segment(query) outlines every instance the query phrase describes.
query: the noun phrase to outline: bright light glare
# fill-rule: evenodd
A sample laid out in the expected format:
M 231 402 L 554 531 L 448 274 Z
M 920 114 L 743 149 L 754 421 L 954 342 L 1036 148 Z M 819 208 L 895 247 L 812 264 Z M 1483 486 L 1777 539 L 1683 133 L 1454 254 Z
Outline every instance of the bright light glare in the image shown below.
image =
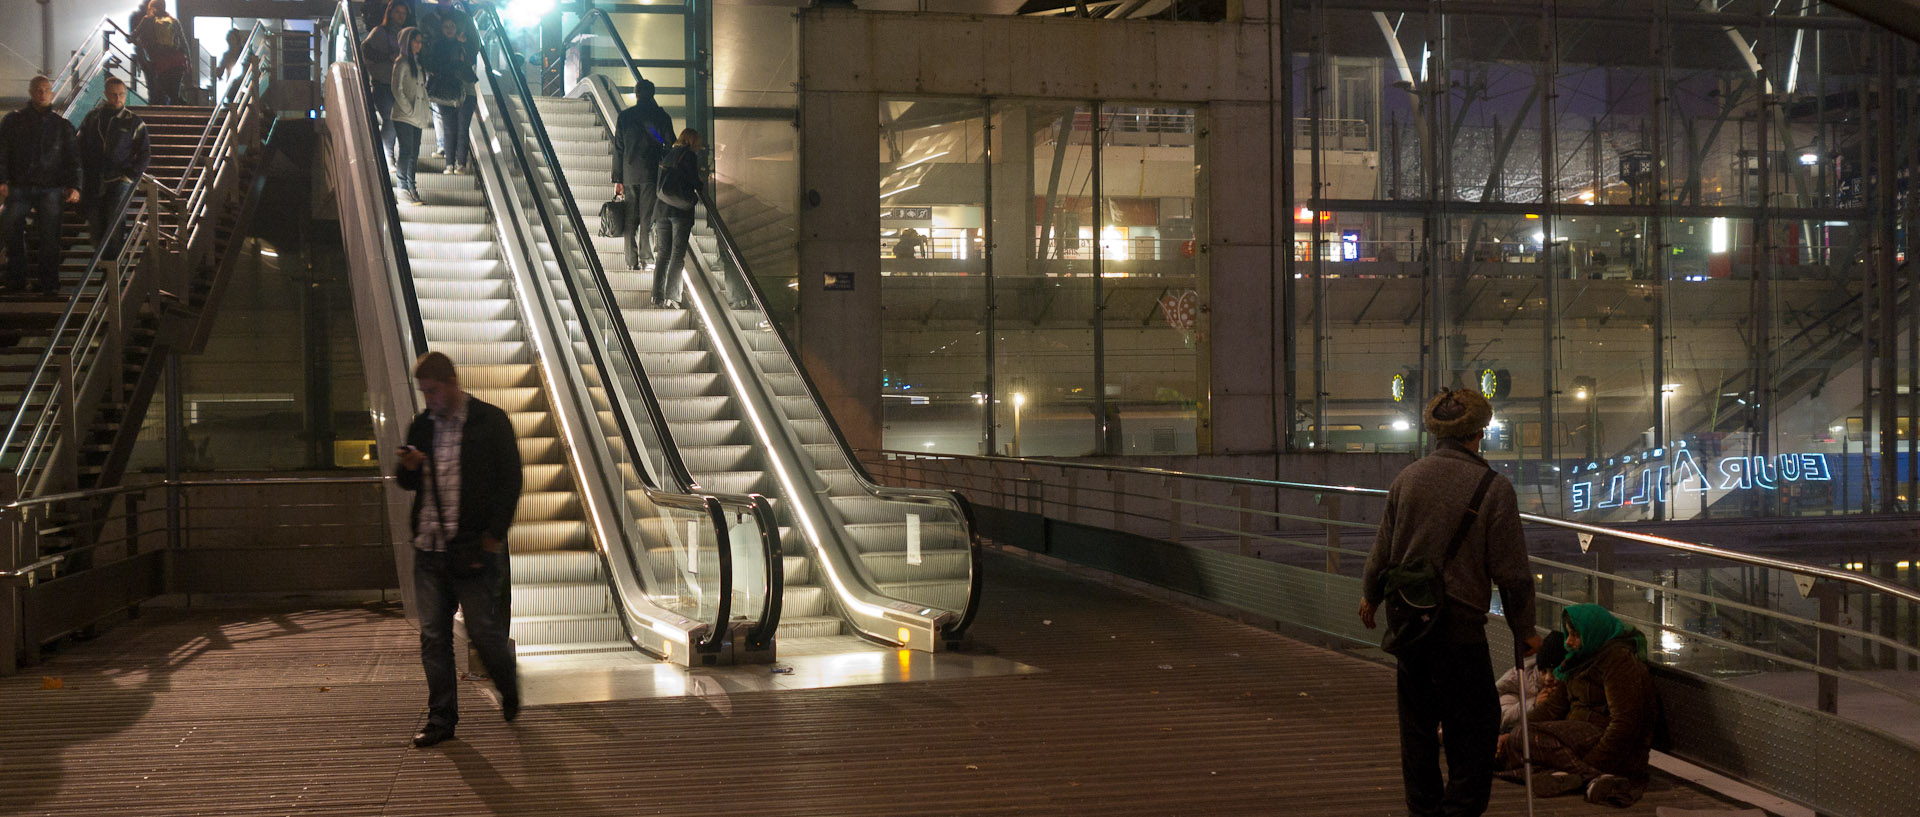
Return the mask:
M 1496 417 L 1490 419 L 1488 426 L 1489 429 L 1497 430 L 1502 427 L 1502 421 Z
M 1535 233 L 1533 237 L 1536 243 L 1544 243 L 1545 236 L 1543 231 Z
M 1799 160 L 1803 166 L 1811 166 L 1816 165 L 1819 161 L 1818 153 L 1808 152 L 1800 155 Z
M 1022 393 L 1016 392 L 1012 394 L 1013 402 L 1016 408 L 1022 407 L 1026 401 L 1026 396 Z
M 1396 420 L 1391 424 L 1394 431 L 1407 431 L 1411 429 L 1411 424 L 1406 420 L 1402 419 L 1400 420 Z
M 1576 399 L 1584 400 L 1589 397 L 1589 393 L 1586 387 L 1582 386 L 1575 389 L 1574 395 Z
M 554 10 L 557 0 L 511 0 L 502 15 L 506 23 L 518 27 L 530 27 L 538 24 L 541 18 Z
M 1681 636 L 1674 632 L 1669 630 L 1662 630 L 1661 639 L 1662 648 L 1668 652 L 1676 652 L 1681 650 L 1684 646 L 1684 642 Z
M 1128 259 L 1127 242 L 1115 225 L 1106 225 L 1101 232 L 1101 245 L 1102 257 L 1106 259 L 1124 261 Z
M 1712 219 L 1710 226 L 1709 244 L 1710 253 L 1726 253 L 1729 245 L 1728 236 L 1728 220 L 1723 217 L 1717 217 Z

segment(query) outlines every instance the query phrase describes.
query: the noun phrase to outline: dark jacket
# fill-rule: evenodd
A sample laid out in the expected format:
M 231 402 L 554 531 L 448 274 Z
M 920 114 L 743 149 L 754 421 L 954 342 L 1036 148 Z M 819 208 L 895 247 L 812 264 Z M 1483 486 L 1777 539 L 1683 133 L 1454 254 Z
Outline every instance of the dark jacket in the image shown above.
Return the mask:
M 1649 669 L 1636 653 L 1633 634 L 1614 638 L 1584 666 L 1569 669 L 1567 680 L 1553 689 L 1544 701 L 1534 704 L 1527 716 L 1533 723 L 1564 720 L 1587 722 L 1604 730 L 1600 741 L 1581 760 L 1602 772 L 1644 779 L 1648 774 L 1648 760 L 1658 716 L 1657 697 Z
M 1417 549 L 1436 564 L 1445 558 L 1448 545 L 1470 504 L 1474 490 L 1488 466 L 1485 460 L 1456 442 L 1442 441 L 1435 451 L 1404 469 L 1393 481 L 1374 544 L 1363 574 L 1364 597 L 1377 605 L 1383 598 L 1384 572 Z M 1452 561 L 1442 572 L 1448 596 L 1457 603 L 1448 608 L 1449 615 L 1460 614 L 1473 618 L 1455 622 L 1462 631 L 1484 622 L 1494 584 L 1500 589 L 1508 626 L 1520 641 L 1535 634 L 1534 588 L 1514 490 L 1508 478 L 1496 474 L 1483 499 L 1480 510 Z
M 76 130 L 65 118 L 51 109 L 37 110 L 30 105 L 6 116 L 0 123 L 0 184 L 80 189 L 83 183 Z
M 614 138 L 614 160 L 612 166 L 612 181 L 619 184 L 651 186 L 655 181 L 655 171 L 677 137 L 670 115 L 651 99 L 647 99 L 619 113 Z
M 83 121 L 78 134 L 85 180 L 84 195 L 91 197 L 97 194 L 104 182 L 119 179 L 138 180 L 150 163 L 150 138 L 147 126 L 141 118 L 125 107 L 117 112 L 101 105 L 91 111 Z
M 420 55 L 420 63 L 432 75 L 451 75 L 470 91 L 479 78 L 473 68 L 478 51 L 475 41 L 463 42 L 436 34 Z
M 504 411 L 469 394 L 461 444 L 459 517 L 456 536 L 486 533 L 505 544 L 522 489 L 523 474 L 518 448 L 510 420 Z M 412 530 L 417 536 L 425 491 L 429 490 L 422 470 L 397 469 L 396 476 L 399 487 L 416 492 L 411 511 Z M 434 419 L 424 410 L 414 420 L 407 431 L 406 442 L 431 456 L 433 451 Z
M 669 176 L 677 172 L 683 175 L 691 184 L 692 198 L 697 201 L 699 191 L 706 186 L 705 172 L 697 152 L 684 147 L 672 147 L 661 161 L 659 173 L 656 179 L 656 185 L 670 189 Z M 694 207 L 680 208 L 661 200 L 656 206 L 655 219 L 670 217 L 694 218 Z

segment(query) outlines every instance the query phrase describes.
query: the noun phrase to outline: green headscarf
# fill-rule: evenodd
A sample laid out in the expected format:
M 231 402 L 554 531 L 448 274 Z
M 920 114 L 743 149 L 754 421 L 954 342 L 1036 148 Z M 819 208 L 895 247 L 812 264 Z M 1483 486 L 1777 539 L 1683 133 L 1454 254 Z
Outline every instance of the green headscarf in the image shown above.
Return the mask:
M 1648 655 L 1645 637 L 1632 626 L 1621 621 L 1602 606 L 1595 604 L 1579 604 L 1567 607 L 1562 614 L 1569 633 L 1578 633 L 1581 642 L 1579 648 L 1570 650 L 1564 660 L 1554 671 L 1556 677 L 1565 680 L 1582 670 L 1613 640 L 1626 636 L 1633 637 L 1636 656 L 1644 661 Z

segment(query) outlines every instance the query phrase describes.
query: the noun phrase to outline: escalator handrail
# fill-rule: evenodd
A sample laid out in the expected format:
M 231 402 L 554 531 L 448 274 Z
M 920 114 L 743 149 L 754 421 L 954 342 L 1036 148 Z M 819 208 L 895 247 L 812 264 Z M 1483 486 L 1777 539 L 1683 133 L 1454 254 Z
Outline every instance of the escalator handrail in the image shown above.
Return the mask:
M 404 245 L 404 235 L 395 194 L 391 182 L 393 175 L 377 130 L 361 127 L 363 137 L 372 145 L 369 153 L 373 158 L 381 179 L 381 202 L 388 224 L 388 231 L 394 244 L 394 260 L 413 351 L 416 357 L 429 351 L 423 319 L 418 302 L 410 259 Z M 334 55 L 335 60 L 360 64 L 359 45 L 362 38 L 358 15 L 354 14 L 348 0 L 339 0 L 329 32 L 335 27 L 345 24 L 348 32 L 344 53 Z M 371 80 L 366 71 L 360 71 L 360 80 L 364 110 L 369 124 L 377 124 L 380 120 L 372 99 Z
M 944 629 L 949 637 L 960 637 L 975 616 L 981 591 L 982 544 L 965 499 L 955 492 L 919 491 L 879 486 L 853 453 L 832 415 L 820 401 L 817 387 L 792 351 L 792 345 L 767 309 L 767 301 L 739 253 L 735 242 L 707 189 L 698 191 L 719 245 L 739 271 L 762 314 L 769 316 L 768 322 L 792 368 L 803 380 L 809 398 L 839 447 L 857 482 L 870 495 L 889 498 L 927 501 L 942 500 L 954 506 L 955 513 L 968 523 L 969 573 L 969 603 L 954 623 Z M 596 26 L 604 30 L 618 56 L 617 63 L 626 67 L 636 84 L 643 79 L 623 39 L 604 10 L 590 8 L 561 41 L 570 45 Z M 721 309 L 723 319 L 731 321 L 724 303 Z
M 530 126 L 544 159 L 552 172 L 562 205 L 564 218 L 584 245 L 583 255 L 592 279 L 608 307 L 620 351 L 632 364 L 641 382 L 641 395 L 657 437 L 665 442 L 673 439 L 656 398 L 648 386 L 639 355 L 601 263 L 591 245 L 590 236 L 566 178 L 560 167 L 557 150 L 553 147 L 516 54 L 510 46 L 503 26 L 491 8 L 475 8 L 474 19 L 483 36 L 490 30 L 510 57 L 507 74 L 511 77 L 516 95 L 524 103 Z M 700 489 L 674 445 L 662 445 L 670 474 L 684 493 Z M 564 244 L 550 219 L 542 219 L 557 263 L 566 263 L 561 257 Z M 641 461 L 624 413 L 614 412 L 637 463 Z M 530 187 L 536 185 L 539 178 L 525 158 L 525 150 L 515 150 Z M 499 71 L 490 71 L 490 82 L 497 97 L 505 100 L 508 96 L 498 85 Z M 570 277 L 563 276 L 570 297 L 577 304 L 583 303 Z M 589 344 L 596 363 L 606 372 L 599 344 Z M 534 197 L 544 214 L 547 208 L 536 188 Z M 512 125 L 513 114 L 502 106 L 502 112 Z M 521 138 L 517 130 L 510 129 L 517 140 Z M 486 59 L 486 48 L 481 48 L 482 59 Z
M 945 629 L 950 638 L 962 635 L 976 616 L 982 589 L 981 572 L 982 546 L 977 526 L 973 525 L 970 505 L 958 492 L 902 488 L 878 484 L 855 454 L 837 423 L 820 398 L 820 391 L 793 351 L 793 345 L 777 321 L 773 321 L 764 292 L 746 264 L 708 189 L 696 191 L 708 215 L 708 222 L 716 238 L 716 244 L 738 271 L 738 276 L 779 343 L 779 350 L 804 383 L 808 400 L 812 403 L 861 488 L 872 496 L 905 501 L 942 502 L 953 506 L 954 512 L 968 522 L 968 542 L 970 569 L 968 608 L 961 611 L 957 621 Z
M 561 39 L 561 43 L 572 44 L 582 35 L 597 26 L 604 29 L 606 34 L 612 41 L 617 53 L 621 55 L 620 64 L 625 67 L 634 80 L 636 89 L 644 78 L 630 57 L 630 53 L 607 12 L 597 7 L 587 11 L 571 30 Z
M 721 506 L 743 507 L 754 518 L 761 535 L 762 552 L 778 553 L 778 527 L 769 504 L 761 497 L 727 495 L 704 491 L 694 481 L 674 445 L 606 275 L 594 251 L 586 229 L 520 65 L 519 55 L 512 48 L 498 17 L 489 7 L 475 9 L 474 20 L 483 38 L 490 33 L 507 56 L 505 75 L 511 79 L 517 97 L 525 107 L 530 127 L 553 176 L 568 222 L 582 242 L 587 269 L 609 308 L 619 345 L 636 370 L 639 391 L 664 452 L 671 476 L 680 483 L 678 492 L 655 487 L 639 464 L 644 462 L 625 412 L 616 409 L 611 370 L 605 363 L 601 344 L 593 342 L 589 322 L 580 320 L 581 332 L 589 334 L 588 349 L 603 378 L 616 424 L 643 490 L 655 502 L 670 505 L 681 501 L 678 497 L 698 496 L 711 505 L 720 547 L 716 548 L 723 587 L 716 614 L 717 621 L 702 649 L 713 649 L 724 639 L 731 616 L 731 580 L 734 564 Z M 511 111 L 504 104 L 499 107 L 508 132 L 513 135 L 515 157 L 534 200 L 556 264 L 571 263 L 538 185 L 539 177 L 531 165 Z M 771 632 L 770 621 L 777 626 L 779 573 L 769 571 L 769 594 L 757 631 Z M 504 73 L 491 64 L 489 50 L 482 44 L 479 50 L 487 80 L 497 100 L 509 99 L 499 80 Z M 577 305 L 584 304 L 570 274 L 560 276 L 568 296 Z

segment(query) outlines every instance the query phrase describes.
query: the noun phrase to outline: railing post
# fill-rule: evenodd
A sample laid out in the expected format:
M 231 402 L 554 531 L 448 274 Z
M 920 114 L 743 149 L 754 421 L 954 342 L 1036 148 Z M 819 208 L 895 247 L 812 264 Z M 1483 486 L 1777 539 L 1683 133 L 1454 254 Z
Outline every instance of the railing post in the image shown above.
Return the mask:
M 116 405 L 126 404 L 124 365 L 124 346 L 128 327 L 124 320 L 122 278 L 118 264 L 109 262 L 105 266 L 105 284 L 109 313 L 108 324 L 97 365 L 110 366 L 104 373 L 108 375 L 108 384 L 111 402 Z
M 1613 541 L 1607 537 L 1594 537 L 1589 547 L 1589 552 L 1594 562 L 1594 570 L 1597 574 L 1610 575 L 1614 572 L 1615 555 Z M 1615 583 L 1610 579 L 1594 576 L 1591 589 L 1593 602 L 1609 609 L 1614 609 L 1614 599 Z
M 1329 549 L 1326 553 L 1326 571 L 1331 574 L 1339 574 L 1341 558 L 1337 549 L 1341 546 L 1341 526 L 1329 523 L 1325 528 L 1326 543 Z M 1320 494 L 1320 500 L 1326 520 L 1338 522 L 1341 517 L 1341 496 L 1337 494 Z
M 1818 630 L 1816 638 L 1816 665 L 1825 670 L 1839 670 L 1839 632 L 1828 628 L 1838 625 L 1843 591 L 1839 585 L 1831 582 L 1817 582 L 1810 593 L 1817 598 L 1819 605 L 1819 620 L 1824 626 Z M 1839 691 L 1839 677 L 1825 672 L 1817 673 L 1816 705 L 1819 711 L 1837 715 Z
M 44 469 L 40 485 L 56 491 L 78 486 L 79 473 L 78 460 L 80 436 L 79 416 L 73 362 L 75 349 L 59 356 L 57 388 L 60 398 L 55 408 L 59 431 L 57 437 L 47 443 L 51 445 L 53 461 Z M 50 470 L 53 482 L 46 480 Z
M 1169 540 L 1177 545 L 1182 542 L 1183 529 L 1182 519 L 1183 509 L 1182 484 L 1177 478 L 1167 477 L 1162 480 L 1168 488 Z
M 1250 534 L 1253 515 L 1250 508 L 1251 500 L 1251 492 L 1249 487 L 1243 484 L 1235 486 L 1234 493 L 1238 504 L 1240 508 L 1238 526 L 1238 534 L 1239 554 L 1243 556 L 1253 556 L 1252 538 Z
M 23 514 L 19 508 L 8 509 L 4 507 L 19 498 L 17 478 L 10 472 L 0 472 L 0 569 L 14 570 L 26 562 L 21 556 Z M 18 586 L 14 581 L 0 581 L 0 676 L 10 675 L 18 671 L 23 624 L 20 620 L 21 608 Z

